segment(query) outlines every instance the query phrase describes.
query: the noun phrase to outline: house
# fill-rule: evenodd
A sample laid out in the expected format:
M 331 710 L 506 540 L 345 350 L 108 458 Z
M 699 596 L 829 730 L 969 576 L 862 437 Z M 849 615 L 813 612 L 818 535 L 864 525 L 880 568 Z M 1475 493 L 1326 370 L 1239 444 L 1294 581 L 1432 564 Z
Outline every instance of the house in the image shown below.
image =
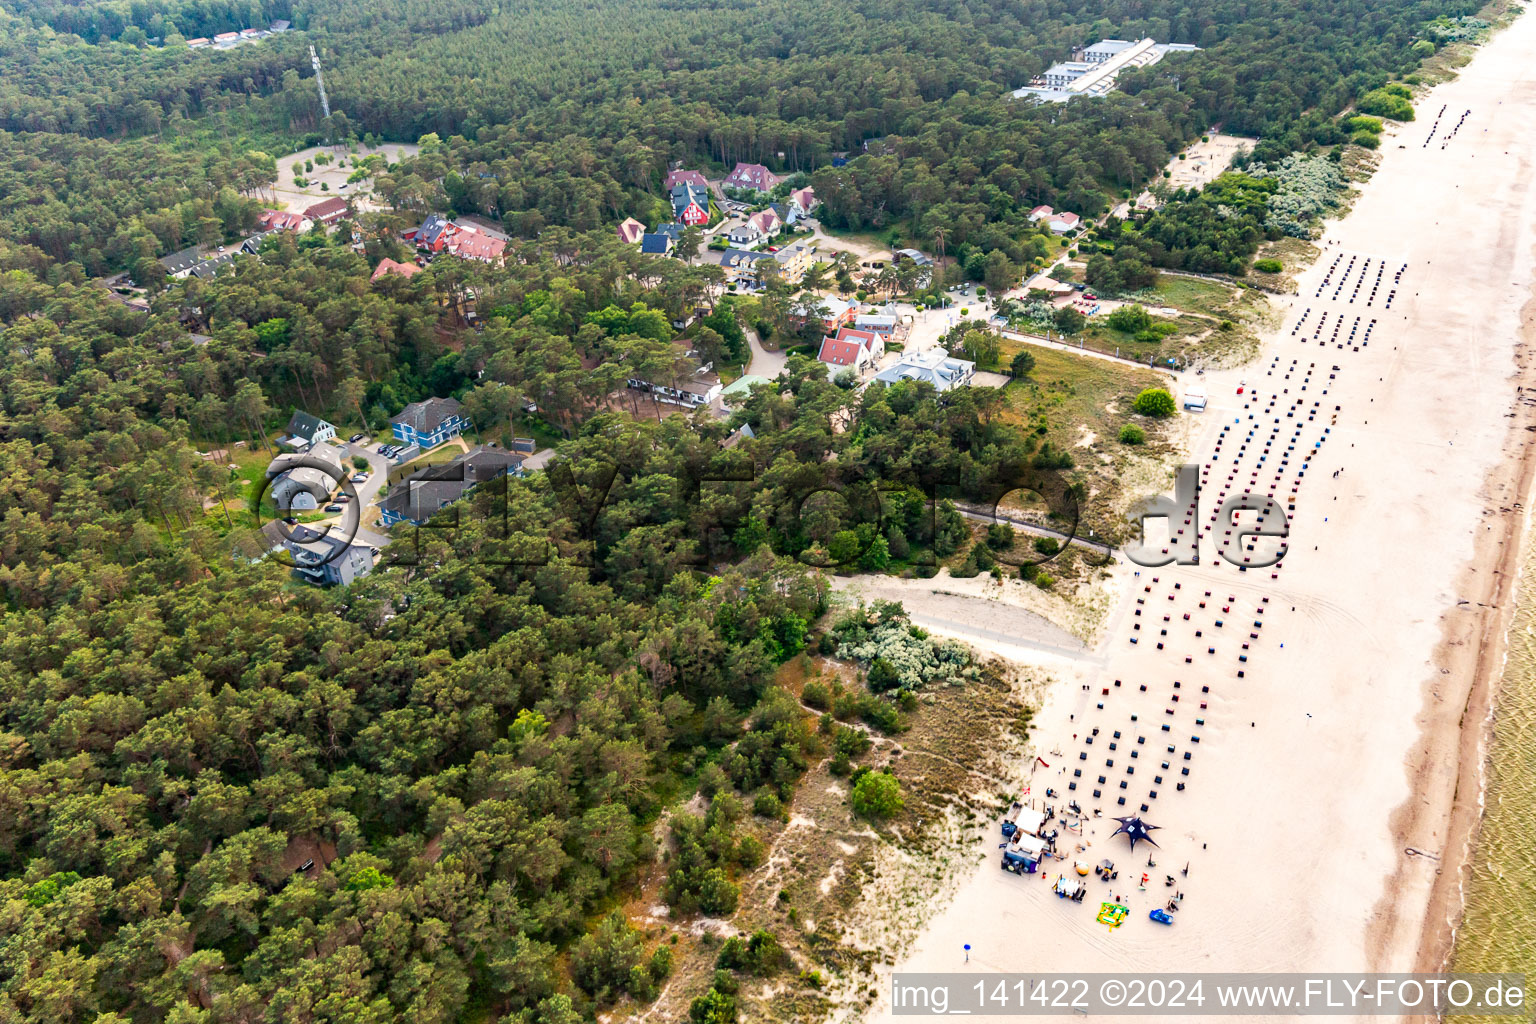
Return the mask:
M 422 268 L 412 263 L 402 263 L 386 257 L 379 264 L 370 277 L 370 282 L 375 282 L 383 277 L 391 275 L 409 278 L 420 272 Z
M 744 423 L 720 442 L 720 447 L 727 450 L 732 449 L 745 440 L 755 439 L 756 435 L 749 424 Z
M 403 238 L 416 244 L 419 249 L 434 253 L 445 253 L 468 259 L 474 259 L 489 263 L 497 263 L 503 258 L 506 242 L 505 237 L 499 237 L 476 225 L 454 222 L 435 214 L 429 216 L 418 228 L 404 233 Z
M 244 40 L 251 40 L 259 38 L 263 35 L 263 31 L 253 28 L 240 29 L 239 36 Z
M 677 184 L 684 183 L 692 185 L 698 189 L 707 192 L 708 188 L 708 183 L 701 171 L 675 169 L 668 172 L 664 181 L 664 189 L 670 193 Z
M 808 187 L 790 191 L 790 205 L 799 211 L 802 216 L 809 215 L 817 203 L 813 188 Z
M 884 339 L 872 332 L 841 326 L 835 336 L 824 337 L 817 359 L 827 365 L 829 377 L 834 377 L 845 370 L 863 371 L 874 364 L 884 353 Z
M 671 239 L 674 245 L 679 243 L 686 226 L 682 224 L 674 222 L 659 224 L 653 233 L 664 235 Z
M 1081 222 L 1077 214 L 1066 212 L 1057 212 L 1047 205 L 1036 206 L 1030 213 L 1029 218 L 1032 223 L 1045 221 L 1050 230 L 1056 234 L 1065 234 L 1079 227 Z
M 748 222 L 756 226 L 764 238 L 770 238 L 779 233 L 784 228 L 784 222 L 775 210 L 769 208 L 752 215 L 748 218 Z
M 890 385 L 906 380 L 925 381 L 941 393 L 968 384 L 974 376 L 975 364 L 969 361 L 950 358 L 947 351 L 942 348 L 931 348 L 920 352 L 904 353 L 901 361 L 876 375 L 875 380 Z
M 328 500 L 337 485 L 337 481 L 319 470 L 311 467 L 304 466 L 283 472 L 270 486 L 269 495 L 277 508 L 284 511 L 315 510 Z
M 669 255 L 674 245 L 672 238 L 665 234 L 657 233 L 647 233 L 642 236 L 641 243 L 641 254 L 656 255 Z
M 198 37 L 187 40 L 187 46 L 194 49 L 205 48 L 211 45 L 211 40 L 206 37 Z
M 761 261 L 773 259 L 773 254 L 732 248 L 724 251 L 721 256 L 720 265 L 725 272 L 727 282 L 734 281 L 750 287 L 755 287 L 760 279 L 757 267 Z
M 708 405 L 721 395 L 723 386 L 718 375 L 712 371 L 712 364 L 705 363 L 674 381 L 663 384 L 652 382 L 640 377 L 630 377 L 626 383 L 630 388 L 652 394 L 660 401 L 691 409 Z
M 869 332 L 878 336 L 882 342 L 889 342 L 894 334 L 898 319 L 894 315 L 874 314 L 859 314 L 854 318 L 853 323 L 854 328 L 860 331 Z
M 345 474 L 339 451 L 330 445 L 321 445 L 301 453 L 279 455 L 272 460 L 265 473 L 270 483 L 266 492 L 277 508 L 284 510 L 315 510 L 328 500 Z
M 640 242 L 641 238 L 645 233 L 644 225 L 633 218 L 627 218 L 617 227 L 617 233 L 620 241 L 625 244 L 635 244 Z
M 508 450 L 479 447 L 454 458 L 451 462 L 425 468 L 393 486 L 387 496 L 379 503 L 382 523 L 388 527 L 403 520 L 419 526 L 424 524 L 440 509 L 458 500 L 479 483 L 510 473 L 519 474 L 526 456 Z
M 161 258 L 158 261 L 172 278 L 184 278 L 190 276 L 206 279 L 215 276 L 220 269 L 230 264 L 236 256 L 241 254 L 240 249 L 233 249 L 227 252 L 217 251 L 205 254 L 200 246 L 194 246 Z
M 309 230 L 313 222 L 303 214 L 269 209 L 264 211 L 257 219 L 257 227 L 262 231 L 281 230 L 300 232 Z
M 282 543 L 283 548 L 295 563 L 293 572 L 295 577 L 316 585 L 346 585 L 371 571 L 374 558 L 369 547 L 353 543 L 336 531 L 317 531 L 304 526 L 293 526 Z
M 187 276 L 195 265 L 203 259 L 201 246 L 193 246 L 160 258 L 158 261 L 172 278 L 181 278 Z
M 763 234 L 760 228 L 749 219 L 743 223 L 731 228 L 726 237 L 733 246 L 746 246 L 753 245 L 762 240 Z
M 251 255 L 257 255 L 261 247 L 268 239 L 281 233 L 276 229 L 271 229 L 258 232 L 244 239 L 239 248 L 240 253 Z
M 287 436 L 279 442 L 290 441 L 300 442 L 308 448 L 336 438 L 336 428 L 326 421 L 300 410 L 295 410 L 287 427 Z
M 460 434 L 469 424 L 458 401 L 453 398 L 434 398 L 410 404 L 398 415 L 391 419 L 393 436 L 402 443 L 418 445 L 422 449 L 432 448 Z
M 934 260 L 918 250 L 909 248 L 897 249 L 893 255 L 895 260 L 903 260 L 911 262 L 919 267 L 928 268 L 933 266 Z
M 724 188 L 746 189 L 764 192 L 771 190 L 779 179 L 763 165 L 738 162 L 735 167 L 722 183 Z
M 851 321 L 858 311 L 858 303 L 835 296 L 816 296 L 816 304 L 826 309 L 828 313 L 822 321 L 823 334 L 834 334 L 838 329 Z M 798 326 L 803 326 L 805 316 L 791 312 L 790 321 Z
M 217 34 L 213 37 L 214 44 L 223 44 L 228 45 L 237 42 L 239 37 L 239 33 L 231 31 Z
M 1080 225 L 1080 218 L 1076 214 L 1069 212 L 1062 212 L 1055 214 L 1049 221 L 1050 230 L 1055 234 L 1065 234 L 1077 229 Z
M 809 246 L 798 242 L 782 248 L 772 256 L 780 269 L 780 277 L 792 286 L 800 283 L 811 266 L 811 254 Z
M 676 184 L 670 189 L 675 221 L 691 226 L 701 226 L 707 224 L 710 218 L 709 208 L 710 204 L 709 192 L 707 187 L 684 181 Z
M 280 33 L 288 31 L 291 26 L 289 21 L 285 20 L 275 20 L 269 24 L 269 31 L 273 33 Z
M 307 208 L 304 212 L 304 216 L 313 222 L 329 226 L 342 219 L 348 213 L 348 206 L 346 200 L 337 197 L 333 197 L 322 201 Z

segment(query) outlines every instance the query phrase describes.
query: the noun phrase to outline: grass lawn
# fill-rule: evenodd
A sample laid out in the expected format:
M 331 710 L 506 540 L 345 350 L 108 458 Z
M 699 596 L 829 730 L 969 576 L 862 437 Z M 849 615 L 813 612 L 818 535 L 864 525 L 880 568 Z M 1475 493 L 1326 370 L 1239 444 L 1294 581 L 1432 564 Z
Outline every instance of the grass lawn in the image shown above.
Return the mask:
M 1165 432 L 1160 423 L 1131 414 L 1131 405 L 1136 395 L 1147 387 L 1168 386 L 1162 374 L 1090 356 L 1081 356 L 1037 346 L 1026 346 L 1037 360 L 1029 377 L 1006 385 L 1004 417 L 1031 428 L 1055 450 L 1070 452 L 1090 495 L 1083 522 L 1102 535 L 1115 533 L 1118 525 L 1112 521 L 1111 508 L 1117 500 L 1124 462 L 1136 452 L 1118 441 L 1121 426 L 1133 422 L 1145 429 L 1148 441 L 1139 451 L 1159 452 Z M 1002 361 L 1006 365 L 1024 344 L 1004 341 Z

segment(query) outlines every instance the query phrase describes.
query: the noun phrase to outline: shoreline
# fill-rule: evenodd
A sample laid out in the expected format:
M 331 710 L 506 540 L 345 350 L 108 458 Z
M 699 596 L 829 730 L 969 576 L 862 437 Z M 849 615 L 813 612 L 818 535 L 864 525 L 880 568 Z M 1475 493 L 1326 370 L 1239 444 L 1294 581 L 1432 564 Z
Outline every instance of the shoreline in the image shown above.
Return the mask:
M 1536 481 L 1536 447 L 1528 439 L 1528 425 L 1518 413 L 1509 428 L 1506 450 L 1519 449 L 1518 454 L 1501 462 L 1489 473 L 1482 490 L 1491 506 L 1511 509 L 1499 516 L 1499 530 L 1485 532 L 1475 544 L 1473 556 L 1459 574 L 1457 589 L 1481 607 L 1464 623 L 1446 616 L 1432 664 L 1458 678 L 1470 667 L 1468 683 L 1458 707 L 1435 698 L 1433 673 L 1423 685 L 1422 732 L 1407 773 L 1413 793 L 1389 817 L 1394 836 L 1405 848 L 1429 821 L 1448 821 L 1447 839 L 1420 925 L 1413 971 L 1438 972 L 1449 964 L 1466 910 L 1467 888 L 1484 816 L 1484 799 L 1492 754 L 1493 727 L 1507 661 L 1509 631 L 1521 595 L 1518 584 L 1528 543 L 1529 503 Z M 1536 293 L 1535 289 L 1520 310 L 1521 330 L 1514 351 L 1516 370 L 1510 382 L 1526 388 L 1536 387 L 1536 360 L 1530 359 L 1531 346 L 1536 340 Z M 1406 861 L 1391 878 L 1375 913 L 1385 918 L 1390 934 L 1397 915 L 1391 906 L 1391 895 L 1407 868 Z M 1372 950 L 1373 967 L 1378 968 L 1385 940 Z M 1439 770 L 1448 761 L 1456 765 L 1453 773 Z
M 1417 99 L 1418 121 L 1395 125 L 1384 141 L 1381 164 L 1342 218 L 1324 226 L 1321 256 L 1298 274 L 1298 293 L 1275 300 L 1281 323 L 1264 334 L 1263 355 L 1241 369 L 1207 373 L 1212 411 L 1194 421 L 1189 452 L 1221 490 L 1256 478 L 1272 442 L 1277 492 L 1289 492 L 1285 455 L 1314 466 L 1293 515 L 1285 572 L 1237 577 L 1221 562 L 1140 572 L 1078 677 L 1058 680 L 1035 717 L 1037 747 L 1057 754 L 1032 772 L 1034 790 L 1073 790 L 1094 815 L 1066 858 L 1127 858 L 1123 843 L 1111 844 L 1112 815 L 1152 811 L 1163 841 L 1155 855 L 1187 873 L 1163 886 L 1090 884 L 1095 897 L 1127 904 L 1133 922 L 1169 892 L 1189 890 L 1172 931 L 1141 923 L 1110 931 L 1035 884 L 983 863 L 949 893 L 949 904 L 890 956 L 895 971 L 959 970 L 953 951 L 968 943 L 969 971 L 1200 970 L 1218 962 L 1235 971 L 1436 969 L 1453 949 L 1480 823 L 1490 728 L 1525 547 L 1525 498 L 1536 484 L 1536 448 L 1514 387 L 1535 387 L 1536 203 L 1525 185 L 1536 162 L 1524 50 L 1536 31 L 1527 17 L 1487 41 L 1457 76 Z M 1326 857 L 1296 858 L 1287 838 L 1332 835 Z M 1455 247 L 1461 223 L 1496 225 L 1478 247 Z M 1253 621 L 1246 642 L 1208 620 L 1228 614 Z M 1263 806 L 1268 828 L 1243 828 L 1239 810 Z M 1162 736 L 1188 713 L 1200 735 Z M 1011 936 L 1050 934 L 1023 957 Z M 1461 133 L 1436 137 L 1442 116 Z

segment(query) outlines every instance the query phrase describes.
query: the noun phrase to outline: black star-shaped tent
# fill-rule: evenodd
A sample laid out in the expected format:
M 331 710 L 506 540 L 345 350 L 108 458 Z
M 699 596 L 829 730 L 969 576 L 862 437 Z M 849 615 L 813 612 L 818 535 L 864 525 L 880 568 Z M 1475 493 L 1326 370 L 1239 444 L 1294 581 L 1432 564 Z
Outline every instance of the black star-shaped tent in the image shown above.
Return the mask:
M 1111 838 L 1122 833 L 1126 834 L 1130 841 L 1132 852 L 1138 841 L 1146 841 L 1155 846 L 1159 845 L 1150 836 L 1150 831 L 1161 827 L 1148 824 L 1138 817 L 1118 817 L 1113 819 L 1120 823 L 1120 827 L 1112 834 Z

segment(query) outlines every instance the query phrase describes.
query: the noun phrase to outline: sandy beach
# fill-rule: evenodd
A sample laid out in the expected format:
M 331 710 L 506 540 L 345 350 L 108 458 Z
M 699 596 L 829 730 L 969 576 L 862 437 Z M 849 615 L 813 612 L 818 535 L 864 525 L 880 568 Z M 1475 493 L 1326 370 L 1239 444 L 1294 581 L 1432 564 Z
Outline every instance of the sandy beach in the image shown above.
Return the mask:
M 1079 659 L 1038 715 L 1035 745 L 1049 763 L 1029 780 L 1035 806 L 1077 800 L 1089 815 L 1080 842 L 1062 834 L 1064 859 L 1022 878 L 999 870 L 996 831 L 977 841 L 982 859 L 923 932 L 890 956 L 897 971 L 1342 971 L 1434 969 L 1442 959 L 1458 902 L 1457 867 L 1476 819 L 1476 784 L 1490 679 L 1497 674 L 1531 477 L 1530 445 L 1536 418 L 1516 390 L 1536 384 L 1519 355 L 1536 268 L 1536 197 L 1528 186 L 1536 143 L 1536 19 L 1524 16 L 1485 45 L 1456 79 L 1418 98 L 1416 119 L 1383 138 L 1381 165 L 1346 218 L 1327 227 L 1320 257 L 1281 305 L 1283 324 L 1251 365 L 1205 376 L 1211 403 L 1194 430 L 1190 459 L 1203 470 L 1198 524 L 1208 532 L 1222 496 L 1250 488 L 1290 508 L 1289 552 L 1278 567 L 1240 570 L 1215 555 L 1217 537 L 1202 537 L 1201 565 L 1141 569 L 1108 617 L 1103 639 Z M 1092 863 L 1114 859 L 1121 876 L 1109 884 L 1091 876 L 1083 904 L 1054 898 L 1048 882 L 1079 859 Z M 1156 851 L 1111 838 L 1112 816 L 1139 813 L 1158 826 Z M 1099 903 L 1114 894 L 1131 912 L 1115 931 L 1094 922 Z M 1149 922 L 1148 911 L 1183 893 L 1172 927 Z M 1017 647 L 1008 656 L 1049 666 L 1063 655 Z M 869 1019 L 889 1018 L 883 998 Z

